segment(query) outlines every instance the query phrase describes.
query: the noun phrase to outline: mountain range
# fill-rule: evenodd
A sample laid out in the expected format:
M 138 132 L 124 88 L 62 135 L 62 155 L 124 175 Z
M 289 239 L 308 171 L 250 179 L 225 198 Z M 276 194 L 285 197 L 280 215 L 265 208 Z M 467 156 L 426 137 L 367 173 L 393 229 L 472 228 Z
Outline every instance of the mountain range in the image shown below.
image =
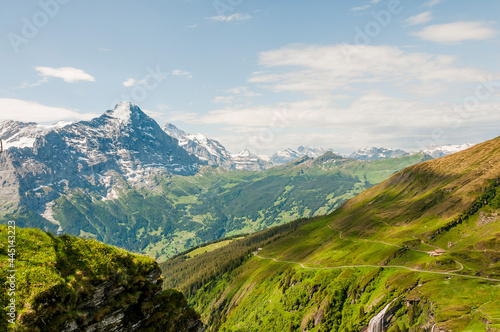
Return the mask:
M 259 171 L 287 163 L 305 156 L 316 158 L 329 151 L 335 152 L 332 148 L 326 149 L 315 146 L 301 146 L 296 149 L 289 148 L 275 152 L 272 156 L 258 156 L 245 149 L 236 154 L 231 154 L 221 143 L 202 134 L 188 134 L 171 123 L 167 123 L 161 129 L 171 137 L 176 139 L 178 146 L 199 159 L 200 164 L 205 164 L 231 169 Z M 51 125 L 42 125 L 34 123 L 26 123 L 9 120 L 0 122 L 0 137 L 3 141 L 5 150 L 14 147 L 18 148 L 33 147 L 37 137 L 44 136 L 52 132 L 57 132 L 67 126 L 81 126 L 75 122 L 61 121 Z M 347 157 L 360 160 L 369 160 L 386 159 L 404 156 L 412 153 L 399 149 L 394 150 L 387 148 L 368 147 L 352 153 Z M 419 151 L 428 154 L 434 158 L 439 158 L 469 148 L 475 144 L 435 146 Z M 114 109 L 138 108 L 137 106 L 124 102 Z M 141 115 L 133 121 L 142 121 L 147 118 L 154 122 L 141 111 Z M 124 114 L 116 116 L 111 115 L 111 118 L 119 119 Z M 154 127 L 157 131 L 157 124 L 153 126 L 145 125 L 144 128 Z M 116 113 L 108 112 L 108 115 L 120 113 Z M 113 125 L 116 131 L 117 124 Z M 152 135 L 150 132 L 143 135 Z
M 63 233 L 92 238 L 133 251 L 149 254 L 162 260 L 193 246 L 222 237 L 259 230 L 303 217 L 309 217 L 330 212 L 346 200 L 403 168 L 431 158 L 421 153 L 387 160 L 361 161 L 341 157 L 329 151 L 316 159 L 305 155 L 286 164 L 270 168 L 259 158 L 246 151 L 237 155 L 231 155 L 217 142 L 198 134 L 194 135 L 186 134 L 170 124 L 162 128 L 136 106 L 129 103 L 122 103 L 91 121 L 63 123 L 49 127 L 10 121 L 2 123 L 2 139 L 11 144 L 19 142 L 0 154 L 0 193 L 3 199 L 0 206 L 0 222 L 5 223 L 10 219 L 16 219 L 20 227 L 36 227 L 59 234 Z M 317 156 L 318 150 L 303 148 L 300 153 Z M 221 162 L 232 163 L 231 170 L 215 166 Z M 31 143 L 22 137 L 29 137 Z

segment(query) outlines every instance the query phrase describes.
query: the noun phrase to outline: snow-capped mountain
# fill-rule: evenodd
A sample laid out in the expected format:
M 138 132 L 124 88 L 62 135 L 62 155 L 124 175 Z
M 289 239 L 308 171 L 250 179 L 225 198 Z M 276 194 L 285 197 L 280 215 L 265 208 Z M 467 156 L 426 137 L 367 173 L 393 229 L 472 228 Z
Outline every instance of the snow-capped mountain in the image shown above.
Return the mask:
M 10 120 L 0 121 L 0 138 L 3 142 L 3 146 L 4 150 L 13 147 L 21 148 L 28 147 L 32 148 L 35 141 L 35 138 L 55 128 L 60 128 L 72 123 L 71 121 L 60 121 L 52 125 L 43 125 L 32 122 L 28 123 Z
M 387 159 L 394 158 L 409 155 L 409 153 L 403 150 L 399 149 L 396 150 L 384 148 L 370 147 L 365 148 L 355 152 L 350 155 L 349 158 L 361 160 L 366 160 Z
M 267 161 L 252 153 L 247 149 L 243 149 L 240 153 L 231 155 L 233 161 L 235 165 L 235 168 L 239 170 L 243 170 L 260 171 L 271 167 L 271 164 Z
M 320 147 L 312 146 L 301 146 L 296 150 L 289 148 L 282 150 L 278 151 L 271 156 L 270 160 L 273 165 L 279 165 L 284 164 L 302 157 L 307 156 L 311 158 L 316 158 L 323 155 L 328 151 L 334 151 L 331 149 L 324 149 Z
M 209 138 L 201 134 L 188 134 L 170 123 L 168 123 L 161 128 L 169 135 L 175 138 L 179 141 L 179 145 L 188 152 L 196 156 L 201 160 L 206 161 L 209 165 L 220 166 L 227 169 L 234 169 L 235 167 L 230 154 L 218 141 Z
M 32 123 L 27 124 L 10 122 L 2 122 L 1 132 L 3 141 L 15 143 L 0 155 L 0 194 L 3 198 L 10 197 L 9 204 L 0 206 L 0 210 L 12 208 L 21 201 L 31 209 L 43 209 L 47 203 L 58 197 L 59 193 L 75 188 L 89 190 L 102 197 L 115 197 L 117 189 L 131 185 L 148 186 L 152 175 L 160 173 L 170 173 L 184 175 L 194 174 L 202 162 L 196 157 L 188 153 L 178 145 L 178 141 L 164 132 L 156 122 L 144 113 L 138 107 L 127 102 L 118 104 L 115 108 L 92 120 L 56 125 L 42 128 Z M 19 148 L 21 141 L 24 148 Z M 23 132 L 27 138 L 23 139 Z
M 468 143 L 464 143 L 466 144 L 458 145 L 453 145 L 435 146 L 429 147 L 426 149 L 422 150 L 422 152 L 427 154 L 433 157 L 434 158 L 438 158 L 465 150 L 469 148 L 474 146 L 476 144 Z

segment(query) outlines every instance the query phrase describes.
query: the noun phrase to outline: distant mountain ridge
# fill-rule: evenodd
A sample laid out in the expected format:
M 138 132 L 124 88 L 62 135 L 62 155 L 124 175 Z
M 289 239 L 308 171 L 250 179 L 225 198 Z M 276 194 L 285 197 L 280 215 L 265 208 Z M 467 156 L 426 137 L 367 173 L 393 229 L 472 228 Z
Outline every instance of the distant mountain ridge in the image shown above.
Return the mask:
M 202 163 L 230 170 L 234 169 L 254 171 L 261 171 L 269 168 L 287 163 L 305 156 L 316 158 L 329 151 L 335 152 L 335 149 L 315 146 L 300 146 L 296 149 L 288 148 L 276 152 L 270 156 L 257 156 L 248 149 L 244 149 L 236 154 L 231 154 L 221 143 L 202 134 L 191 134 L 187 133 L 171 123 L 167 123 L 161 128 L 164 132 L 178 141 L 178 145 L 190 154 L 198 158 Z M 21 148 L 28 147 L 33 147 L 36 138 L 49 132 L 76 123 L 68 121 L 61 121 L 51 125 L 42 125 L 34 123 L 26 123 L 10 120 L 0 121 L 0 138 L 4 143 L 4 150 L 13 147 Z M 393 149 L 381 147 L 366 147 L 350 154 L 349 158 L 360 160 L 371 160 L 395 158 L 411 154 L 401 149 Z M 447 145 L 430 147 L 420 151 L 433 157 L 438 158 L 461 151 L 475 145 L 470 143 L 459 145 Z
M 271 156 L 270 160 L 273 165 L 279 165 L 284 164 L 302 157 L 307 156 L 311 158 L 316 158 L 324 154 L 329 151 L 333 151 L 333 149 L 324 149 L 320 147 L 314 146 L 299 146 L 296 150 L 289 148 L 282 150 L 278 151 Z
M 468 143 L 464 143 L 466 144 L 456 145 L 451 145 L 435 146 L 429 147 L 423 150 L 421 151 L 433 157 L 434 158 L 439 158 L 452 154 L 465 150 L 472 147 L 476 145 L 477 144 Z
M 399 157 L 404 156 L 410 154 L 405 151 L 400 149 L 394 150 L 386 148 L 368 147 L 363 149 L 362 149 L 355 152 L 350 155 L 349 158 L 361 160 L 368 160 L 387 159 Z
M 233 161 L 236 169 L 240 170 L 261 171 L 269 168 L 273 166 L 271 163 L 250 152 L 248 149 L 244 149 L 240 153 L 231 155 Z
M 210 165 L 219 166 L 228 169 L 234 169 L 235 166 L 230 153 L 225 148 L 222 144 L 215 140 L 209 138 L 202 134 L 188 134 L 170 123 L 166 123 L 162 128 L 167 134 L 175 138 L 179 141 L 179 145 L 188 152 L 196 156 L 200 159 L 205 161 Z

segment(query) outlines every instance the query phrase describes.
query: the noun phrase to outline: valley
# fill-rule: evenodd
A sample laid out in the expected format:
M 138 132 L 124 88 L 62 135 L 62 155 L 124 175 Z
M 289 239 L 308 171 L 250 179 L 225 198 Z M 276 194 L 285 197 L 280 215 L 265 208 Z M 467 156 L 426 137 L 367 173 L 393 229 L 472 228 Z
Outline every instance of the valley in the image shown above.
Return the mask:
M 387 331 L 429 330 L 440 331 L 494 331 L 500 329 L 500 322 L 497 301 L 500 278 L 500 230 L 498 222 L 500 195 L 500 174 L 497 166 L 500 161 L 500 137 L 457 154 L 409 167 L 348 201 L 330 215 L 296 222 L 294 230 L 276 229 L 277 236 L 248 248 L 248 254 L 240 257 L 242 262 L 213 276 L 207 274 L 179 283 L 183 275 L 175 271 L 184 264 L 182 255 L 161 264 L 168 285 L 181 289 L 188 295 L 188 300 L 202 315 L 203 321 L 214 331 L 260 330 L 265 329 L 278 331 L 301 330 L 319 331 L 325 329 L 348 331 L 359 331 L 387 305 L 387 312 L 380 320 Z M 203 254 L 225 262 L 225 248 L 238 245 L 236 241 L 215 252 Z M 206 262 L 201 255 L 193 258 L 200 272 Z M 196 278 L 202 278 L 206 281 L 199 285 Z M 441 254 L 431 256 L 436 249 Z

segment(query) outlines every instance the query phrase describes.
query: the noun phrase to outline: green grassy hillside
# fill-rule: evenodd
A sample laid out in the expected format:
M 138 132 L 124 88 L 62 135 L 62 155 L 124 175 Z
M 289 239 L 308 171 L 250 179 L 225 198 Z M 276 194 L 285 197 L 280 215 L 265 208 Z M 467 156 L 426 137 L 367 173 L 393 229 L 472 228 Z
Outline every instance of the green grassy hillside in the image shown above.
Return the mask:
M 197 327 L 201 326 L 198 315 L 191 309 L 186 309 L 186 300 L 180 292 L 173 290 L 161 291 L 162 281 L 158 264 L 150 258 L 133 254 L 105 245 L 94 240 L 85 240 L 65 235 L 57 237 L 39 230 L 15 228 L 15 235 L 5 226 L 0 226 L 0 281 L 2 290 L 0 294 L 0 331 L 55 331 L 83 329 L 96 330 L 129 330 L 132 326 L 143 331 L 156 331 L 160 329 L 167 331 L 197 331 Z M 14 324 L 8 323 L 10 310 L 7 305 L 14 298 L 17 316 Z M 15 274 L 15 288 L 11 288 L 12 274 L 9 270 L 18 270 Z M 15 256 L 9 256 L 13 248 L 15 248 Z M 15 240 L 9 236 L 15 236 Z
M 498 302 L 500 294 L 500 138 L 498 138 L 451 156 L 426 162 L 407 168 L 345 203 L 330 215 L 299 223 L 298 229 L 275 237 L 255 255 L 246 256 L 241 265 L 214 278 L 208 278 L 201 288 L 188 298 L 213 331 L 325 331 L 359 331 L 368 325 L 368 321 L 389 304 L 384 324 L 387 331 L 431 331 L 434 325 L 435 331 L 500 331 L 500 312 Z M 168 285 L 176 282 L 176 266 L 183 263 L 170 260 L 170 269 L 163 269 Z M 433 258 L 430 253 L 441 248 L 446 253 Z M 201 263 L 204 255 L 194 257 Z M 217 258 L 217 250 L 210 254 Z
M 233 171 L 206 167 L 194 176 L 155 177 L 151 186 L 142 189 L 131 187 L 122 191 L 116 199 L 104 200 L 81 189 L 74 189 L 71 194 L 59 197 L 52 208 L 54 218 L 59 221 L 64 232 L 74 235 L 88 237 L 133 251 L 147 254 L 161 261 L 188 248 L 223 237 L 256 231 L 304 217 L 328 214 L 348 199 L 406 167 L 430 158 L 421 154 L 392 159 L 367 162 L 341 158 L 330 153 L 315 160 L 306 158 L 261 172 Z M 9 218 L 17 220 L 20 227 L 38 227 L 30 224 L 38 220 L 21 212 L 13 216 L 5 216 L 4 222 Z

